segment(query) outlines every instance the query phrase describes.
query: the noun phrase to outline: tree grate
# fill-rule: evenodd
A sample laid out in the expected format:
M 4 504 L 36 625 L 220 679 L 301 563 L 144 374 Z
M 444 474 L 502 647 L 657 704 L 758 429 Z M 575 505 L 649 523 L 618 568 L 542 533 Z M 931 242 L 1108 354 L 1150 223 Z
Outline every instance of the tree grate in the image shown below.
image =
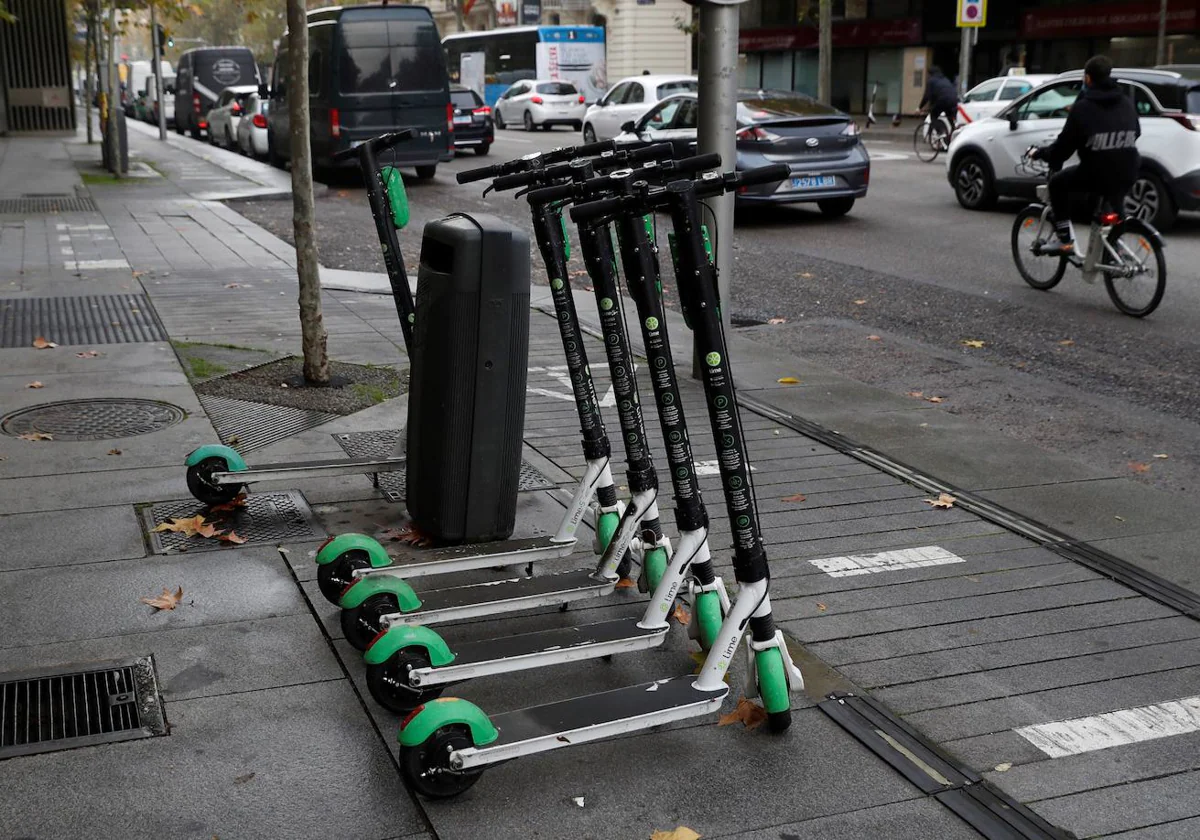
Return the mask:
M 168 337 L 148 297 L 138 294 L 88 295 L 56 297 L 0 298 L 0 348 L 31 347 L 35 339 L 40 337 L 60 345 L 88 345 L 166 341 Z
M 333 434 L 334 438 L 350 458 L 383 458 L 404 455 L 399 450 L 403 430 L 378 430 L 358 433 Z M 378 474 L 378 487 L 390 501 L 399 502 L 405 500 L 406 488 L 406 473 L 404 469 Z M 522 460 L 517 491 L 522 492 L 549 489 L 557 486 L 526 461 Z
M 335 414 L 202 394 L 197 394 L 200 402 L 222 441 L 241 452 L 247 452 L 282 440 L 340 417 Z
M 74 212 L 96 212 L 97 208 L 91 198 L 67 194 L 29 194 L 18 198 L 0 199 L 0 214 L 54 214 Z
M 85 441 L 130 437 L 163 430 L 183 420 L 186 416 L 184 410 L 171 404 L 152 400 L 97 398 L 39 404 L 22 409 L 0 418 L 0 432 L 12 436 L 39 432 L 52 435 L 54 441 Z
M 328 534 L 314 518 L 312 510 L 302 494 L 296 490 L 281 493 L 247 494 L 244 507 L 217 513 L 194 499 L 158 503 L 142 509 L 142 522 L 153 552 L 159 554 L 206 551 L 229 548 L 233 545 L 216 537 L 189 537 L 181 533 L 167 531 L 157 532 L 153 529 L 166 521 L 202 516 L 220 532 L 234 532 L 248 544 L 274 544 L 324 539 Z
M 80 670 L 61 672 L 42 670 L 0 675 L 0 759 L 51 751 L 166 734 L 166 725 L 152 657 L 89 664 Z

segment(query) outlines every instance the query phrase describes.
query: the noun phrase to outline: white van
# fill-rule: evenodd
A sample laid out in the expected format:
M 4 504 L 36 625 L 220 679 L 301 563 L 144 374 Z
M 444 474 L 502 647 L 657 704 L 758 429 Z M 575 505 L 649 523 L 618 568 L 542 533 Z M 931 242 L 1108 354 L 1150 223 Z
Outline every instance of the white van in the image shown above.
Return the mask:
M 127 62 L 126 83 L 122 101 L 125 112 L 127 117 L 134 117 L 136 101 L 140 91 L 148 91 L 151 86 L 148 81 L 154 74 L 152 62 L 148 60 Z M 162 59 L 160 69 L 162 76 L 174 76 L 174 70 L 171 62 Z

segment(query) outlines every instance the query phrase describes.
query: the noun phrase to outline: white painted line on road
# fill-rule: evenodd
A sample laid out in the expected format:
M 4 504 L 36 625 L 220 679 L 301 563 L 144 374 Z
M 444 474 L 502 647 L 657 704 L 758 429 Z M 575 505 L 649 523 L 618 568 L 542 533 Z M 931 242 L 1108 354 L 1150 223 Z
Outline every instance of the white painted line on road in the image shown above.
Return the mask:
M 870 151 L 870 158 L 871 162 L 882 162 L 902 160 L 906 160 L 911 159 L 912 155 L 902 153 Z
M 832 577 L 844 577 L 870 574 L 896 570 L 960 563 L 966 562 L 963 558 L 936 546 L 914 548 L 889 551 L 873 554 L 842 556 L 810 560 L 809 562 Z
M 1200 731 L 1200 695 L 1153 705 L 1111 712 L 1099 715 L 1019 728 L 1014 731 L 1051 758 L 1057 758 L 1166 737 Z
M 495 143 L 503 141 L 529 145 L 533 145 L 534 141 L 527 139 L 498 135 L 497 134 Z
M 543 388 L 527 386 L 527 394 L 533 394 L 571 402 L 575 400 L 572 382 L 566 365 L 559 366 L 529 366 L 528 373 L 543 373 L 560 383 L 567 389 L 566 393 Z M 599 407 L 612 407 L 616 405 L 615 392 L 610 384 L 608 391 L 598 402 Z
M 101 260 L 91 260 L 69 261 L 64 263 L 64 269 L 77 271 L 88 270 L 119 269 L 130 269 L 129 263 L 123 259 L 103 259 Z

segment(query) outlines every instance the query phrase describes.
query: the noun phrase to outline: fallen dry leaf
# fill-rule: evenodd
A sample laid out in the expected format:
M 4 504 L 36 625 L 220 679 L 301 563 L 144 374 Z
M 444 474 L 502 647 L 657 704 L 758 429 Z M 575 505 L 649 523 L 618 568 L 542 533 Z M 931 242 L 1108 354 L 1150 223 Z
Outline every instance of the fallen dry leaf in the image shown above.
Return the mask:
M 206 524 L 204 516 L 199 514 L 193 517 L 185 518 L 171 519 L 159 524 L 152 531 L 157 532 L 170 532 L 181 533 L 188 537 L 195 536 Z
M 821 602 L 817 602 L 816 607 L 819 612 L 825 612 L 827 609 L 827 605 Z
M 99 351 L 91 350 L 87 350 L 89 351 L 77 352 L 75 355 L 80 358 L 94 358 L 102 355 Z
M 867 339 L 871 341 L 881 341 L 881 336 L 872 334 L 867 336 Z
M 1057 343 L 1061 346 L 1072 346 L 1075 344 L 1074 340 L 1068 339 L 1064 339 L 1066 340 L 1061 340 Z
M 766 720 L 767 712 L 763 707 L 744 697 L 739 698 L 736 707 L 730 712 L 720 717 L 718 721 L 718 726 L 724 726 L 742 722 L 747 729 L 753 729 L 760 725 Z
M 28 441 L 35 441 L 52 440 L 54 439 L 52 434 L 39 432 L 29 432 L 16 436 L 20 439 Z
M 867 303 L 867 299 L 857 299 L 852 302 L 856 305 L 863 305 Z
M 1153 458 L 1158 459 L 1168 459 L 1169 455 L 1165 453 L 1161 453 L 1152 455 Z
M 44 387 L 43 383 L 37 380 L 30 382 L 24 387 L 31 389 L 40 389 Z
M 955 497 L 943 492 L 935 499 L 925 499 L 924 502 L 935 508 L 948 509 L 954 506 L 957 501 Z
M 1124 517 L 1118 515 L 1114 515 L 1114 519 L 1118 521 L 1122 522 L 1126 521 Z
M 923 398 L 924 396 L 923 391 L 911 391 L 906 393 L 908 396 L 916 398 Z
M 151 606 L 158 610 L 173 610 L 181 600 L 183 595 L 182 587 L 178 587 L 174 593 L 165 587 L 162 595 L 151 598 L 144 597 L 140 599 L 141 602 Z
M 197 528 L 194 535 L 205 538 L 211 538 L 219 535 L 215 526 L 210 523 L 205 523 Z
M 813 274 L 808 272 L 801 272 L 796 276 L 805 279 L 811 279 L 813 276 Z
M 251 780 L 255 777 L 256 773 L 254 772 L 250 772 L 239 776 L 234 779 L 234 784 L 243 784 Z
M 137 278 L 146 274 L 146 271 L 135 270 L 131 272 L 133 278 Z
M 241 288 L 241 284 L 234 282 L 225 284 L 224 288 L 229 289 L 234 289 Z
M 690 612 L 681 604 L 677 604 L 672 612 L 672 616 L 680 625 L 685 626 L 690 625 L 691 616 Z
M 781 502 L 794 503 L 798 503 L 806 501 L 806 496 L 801 493 L 796 493 L 796 494 L 781 498 Z
M 795 384 L 800 384 L 800 379 L 791 376 L 781 377 L 782 378 L 777 379 L 777 383 L 782 384 L 790 385 Z
M 107 454 L 110 455 L 122 455 L 122 450 L 114 448 L 109 450 Z
M 679 826 L 674 829 L 668 830 L 658 830 L 653 832 L 650 837 L 650 840 L 699 840 L 702 835 L 685 826 Z
M 925 398 L 926 401 L 937 404 L 944 402 L 944 398 L 940 396 L 930 396 Z
M 982 348 L 986 345 L 984 341 L 973 339 L 965 339 L 960 341 L 961 345 L 971 348 Z
M 41 336 L 37 336 L 32 342 L 32 346 L 37 349 L 50 349 L 58 347 L 59 345 L 53 342 L 49 341 L 45 338 Z
M 236 532 L 231 530 L 227 533 L 223 533 L 219 535 L 220 542 L 223 542 L 238 545 L 246 543 L 246 539 L 236 534 Z
M 247 497 L 245 492 L 241 492 L 235 498 L 228 502 L 216 505 L 209 508 L 209 513 L 220 513 L 233 512 L 239 509 L 244 509 L 247 505 Z
M 239 445 L 241 443 L 240 436 L 235 434 L 229 436 L 226 441 L 226 444 L 232 447 Z
M 1130 470 L 1136 473 L 1141 474 L 1149 472 L 1151 468 L 1150 465 L 1142 462 L 1131 461 L 1128 465 Z
M 619 580 L 615 585 L 615 589 L 627 589 L 636 587 L 636 582 L 630 578 L 626 577 Z
M 1008 762 L 1006 762 L 996 765 L 994 769 L 998 772 L 1005 772 L 1012 768 L 1012 764 Z
M 781 317 L 768 318 L 767 323 L 769 325 L 780 325 L 786 323 L 786 319 Z

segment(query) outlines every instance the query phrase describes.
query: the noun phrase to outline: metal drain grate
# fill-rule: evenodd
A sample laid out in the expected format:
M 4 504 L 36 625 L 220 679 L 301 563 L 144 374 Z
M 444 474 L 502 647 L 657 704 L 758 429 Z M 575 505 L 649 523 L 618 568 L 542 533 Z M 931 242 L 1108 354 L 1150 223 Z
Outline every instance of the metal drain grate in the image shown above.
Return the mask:
M 351 458 L 377 458 L 390 457 L 395 453 L 402 434 L 402 430 L 380 430 L 356 433 L 333 434 L 334 439 Z M 399 502 L 405 500 L 406 488 L 406 474 L 404 470 L 379 474 L 378 487 L 390 501 Z M 554 484 L 530 464 L 522 460 L 518 488 L 519 492 L 532 491 L 553 488 Z
M 4 758 L 165 734 L 166 727 L 152 658 L 144 658 L 89 664 L 85 669 L 67 672 L 44 670 L 0 675 L 0 758 Z
M 271 444 L 338 418 L 341 415 L 266 404 L 257 402 L 199 394 L 199 400 L 221 439 L 241 452 L 245 452 Z
M 66 297 L 0 298 L 0 348 L 30 347 L 38 336 L 61 345 L 108 344 L 165 341 L 169 338 L 146 295 L 125 295 L 91 295 Z
M 28 194 L 16 199 L 0 199 L 0 214 L 53 214 L 73 212 L 96 212 L 97 208 L 90 197 L 83 197 L 67 194 Z
M 159 431 L 180 422 L 186 415 L 183 409 L 168 403 L 150 400 L 97 398 L 41 404 L 16 411 L 0 420 L 0 431 L 13 437 L 32 432 L 50 433 L 56 441 L 99 440 L 128 437 Z
M 207 507 L 193 499 L 158 503 L 142 509 L 143 524 L 154 554 L 219 550 L 230 546 L 216 538 L 190 537 L 174 532 L 154 532 L 154 528 L 168 520 L 187 518 L 202 515 L 220 531 L 233 531 L 247 542 L 273 544 L 323 539 L 328 535 L 314 518 L 311 508 L 300 492 L 290 491 L 284 493 L 248 494 L 245 507 L 215 515 Z

